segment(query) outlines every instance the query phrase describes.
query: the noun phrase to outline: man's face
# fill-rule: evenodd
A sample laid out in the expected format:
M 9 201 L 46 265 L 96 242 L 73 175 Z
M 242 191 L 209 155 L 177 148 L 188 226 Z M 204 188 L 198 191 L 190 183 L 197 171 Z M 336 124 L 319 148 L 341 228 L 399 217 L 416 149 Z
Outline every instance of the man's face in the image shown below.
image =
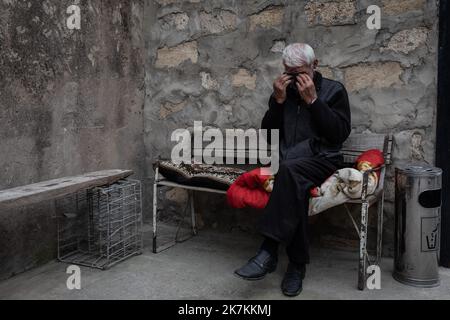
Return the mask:
M 290 67 L 285 64 L 284 63 L 285 73 L 285 74 L 289 74 L 291 76 L 292 82 L 289 84 L 288 89 L 298 93 L 297 82 L 299 81 L 295 78 L 300 74 L 307 75 L 311 78 L 309 79 L 314 79 L 314 68 L 315 67 L 306 65 L 294 67 Z
M 285 64 L 284 63 L 285 73 L 290 74 L 305 74 L 309 76 L 312 80 L 314 77 L 314 70 L 313 66 L 307 66 L 307 65 L 295 67 L 289 67 Z

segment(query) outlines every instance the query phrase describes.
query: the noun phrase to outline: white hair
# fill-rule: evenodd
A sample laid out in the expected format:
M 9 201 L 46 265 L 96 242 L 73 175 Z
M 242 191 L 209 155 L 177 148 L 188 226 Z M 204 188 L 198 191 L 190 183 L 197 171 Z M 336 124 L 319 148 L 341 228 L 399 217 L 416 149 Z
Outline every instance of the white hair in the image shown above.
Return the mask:
M 283 53 L 283 62 L 289 67 L 299 67 L 305 65 L 311 66 L 316 58 L 313 48 L 307 44 L 303 43 L 296 43 L 288 45 L 284 50 Z

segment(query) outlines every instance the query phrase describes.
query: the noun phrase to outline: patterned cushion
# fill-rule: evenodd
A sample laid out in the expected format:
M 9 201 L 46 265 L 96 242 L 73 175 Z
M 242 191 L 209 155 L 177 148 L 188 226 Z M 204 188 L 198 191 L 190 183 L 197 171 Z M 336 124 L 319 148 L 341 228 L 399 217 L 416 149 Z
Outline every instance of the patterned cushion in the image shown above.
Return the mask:
M 245 173 L 245 170 L 230 167 L 213 165 L 199 164 L 185 164 L 187 163 L 176 164 L 170 161 L 162 161 L 164 160 L 155 162 L 155 167 L 159 167 L 159 172 L 167 179 L 174 182 L 187 185 L 201 187 L 211 188 L 223 190 L 227 190 L 230 186 L 241 174 Z

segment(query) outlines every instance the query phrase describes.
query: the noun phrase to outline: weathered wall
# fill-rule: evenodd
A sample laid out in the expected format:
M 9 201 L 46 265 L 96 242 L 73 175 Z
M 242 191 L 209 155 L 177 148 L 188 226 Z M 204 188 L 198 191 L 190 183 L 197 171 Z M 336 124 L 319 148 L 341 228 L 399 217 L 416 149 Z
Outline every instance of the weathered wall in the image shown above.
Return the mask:
M 417 0 L 346 0 L 340 1 L 272 0 L 237 1 L 231 0 L 160 0 L 106 1 L 52 0 L 38 1 L 0 0 L 0 189 L 12 187 L 47 179 L 107 168 L 131 168 L 147 186 L 153 174 L 150 167 L 155 159 L 169 157 L 171 148 L 170 135 L 174 129 L 193 126 L 193 120 L 202 120 L 205 125 L 222 128 L 258 128 L 267 106 L 273 80 L 282 70 L 280 55 L 285 45 L 294 42 L 308 42 L 315 48 L 324 75 L 343 82 L 350 93 L 354 132 L 391 132 L 395 134 L 394 165 L 413 159 L 433 163 L 436 84 L 437 9 L 435 1 Z M 54 257 L 54 224 L 50 217 L 53 209 L 50 202 L 35 207 L 0 213 L 0 278 L 25 270 Z M 252 230 L 259 212 L 228 210 L 223 196 L 197 196 L 200 223 L 223 229 L 238 227 Z M 314 230 L 324 242 L 352 244 L 351 228 L 342 212 L 321 215 L 315 219 Z M 389 173 L 385 226 L 385 243 L 388 249 L 392 248 L 393 224 L 393 188 L 392 169 Z M 72 3 L 82 7 L 82 30 L 72 32 L 66 28 L 66 9 Z M 366 29 L 366 7 L 377 3 L 382 9 L 382 30 Z M 186 195 L 177 189 L 159 195 L 166 199 L 171 211 L 178 211 Z M 146 209 L 152 194 L 145 192 Z M 152 211 L 146 210 L 144 216 L 149 217 Z
M 137 179 L 145 178 L 143 131 L 144 77 L 142 24 L 143 20 L 143 0 L 86 1 L 58 0 L 34 1 L 0 0 L 0 189 L 8 188 L 53 178 L 112 168 L 135 169 Z M 54 257 L 55 223 L 51 218 L 51 204 L 43 204 L 38 206 L 0 213 L 0 278 L 19 272 Z M 66 26 L 67 6 L 78 3 L 81 8 L 81 30 L 69 30 Z
M 154 0 L 149 2 L 145 17 L 147 49 L 146 66 L 145 142 L 147 149 L 147 160 L 149 164 L 159 157 L 166 158 L 170 155 L 170 134 L 174 129 L 192 126 L 194 120 L 202 120 L 205 125 L 222 128 L 258 128 L 267 106 L 273 80 L 282 70 L 280 55 L 285 45 L 294 42 L 307 42 L 315 48 L 324 75 L 345 84 L 349 92 L 351 103 L 353 128 L 355 132 L 395 133 L 394 165 L 407 161 L 416 160 L 434 163 L 434 129 L 436 90 L 437 7 L 435 1 L 415 0 L 354 0 L 332 1 L 266 0 L 244 1 L 221 0 L 203 1 Z M 352 243 L 351 228 L 340 211 L 316 219 L 317 230 L 323 232 L 325 240 L 331 238 L 333 242 Z M 225 206 L 224 199 L 209 196 L 200 207 L 201 218 L 217 226 L 220 222 L 235 223 L 243 213 L 215 210 Z M 388 249 L 393 249 L 393 188 L 392 169 L 389 173 L 385 226 L 385 243 Z M 373 3 L 382 8 L 382 30 L 368 30 L 366 8 Z M 166 197 L 175 203 L 184 199 L 183 192 L 170 190 Z

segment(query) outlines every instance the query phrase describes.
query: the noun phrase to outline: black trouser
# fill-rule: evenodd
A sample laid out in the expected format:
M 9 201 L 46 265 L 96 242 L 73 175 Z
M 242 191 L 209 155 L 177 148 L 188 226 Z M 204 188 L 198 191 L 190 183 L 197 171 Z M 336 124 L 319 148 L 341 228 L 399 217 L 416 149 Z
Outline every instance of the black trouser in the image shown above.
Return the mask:
M 312 186 L 319 186 L 340 167 L 342 159 L 329 159 L 317 156 L 281 161 L 278 172 L 276 175 L 273 189 L 268 203 L 263 212 L 258 229 L 265 236 L 285 244 L 288 256 L 290 261 L 297 264 L 304 264 L 309 263 L 308 217 L 310 190 Z

